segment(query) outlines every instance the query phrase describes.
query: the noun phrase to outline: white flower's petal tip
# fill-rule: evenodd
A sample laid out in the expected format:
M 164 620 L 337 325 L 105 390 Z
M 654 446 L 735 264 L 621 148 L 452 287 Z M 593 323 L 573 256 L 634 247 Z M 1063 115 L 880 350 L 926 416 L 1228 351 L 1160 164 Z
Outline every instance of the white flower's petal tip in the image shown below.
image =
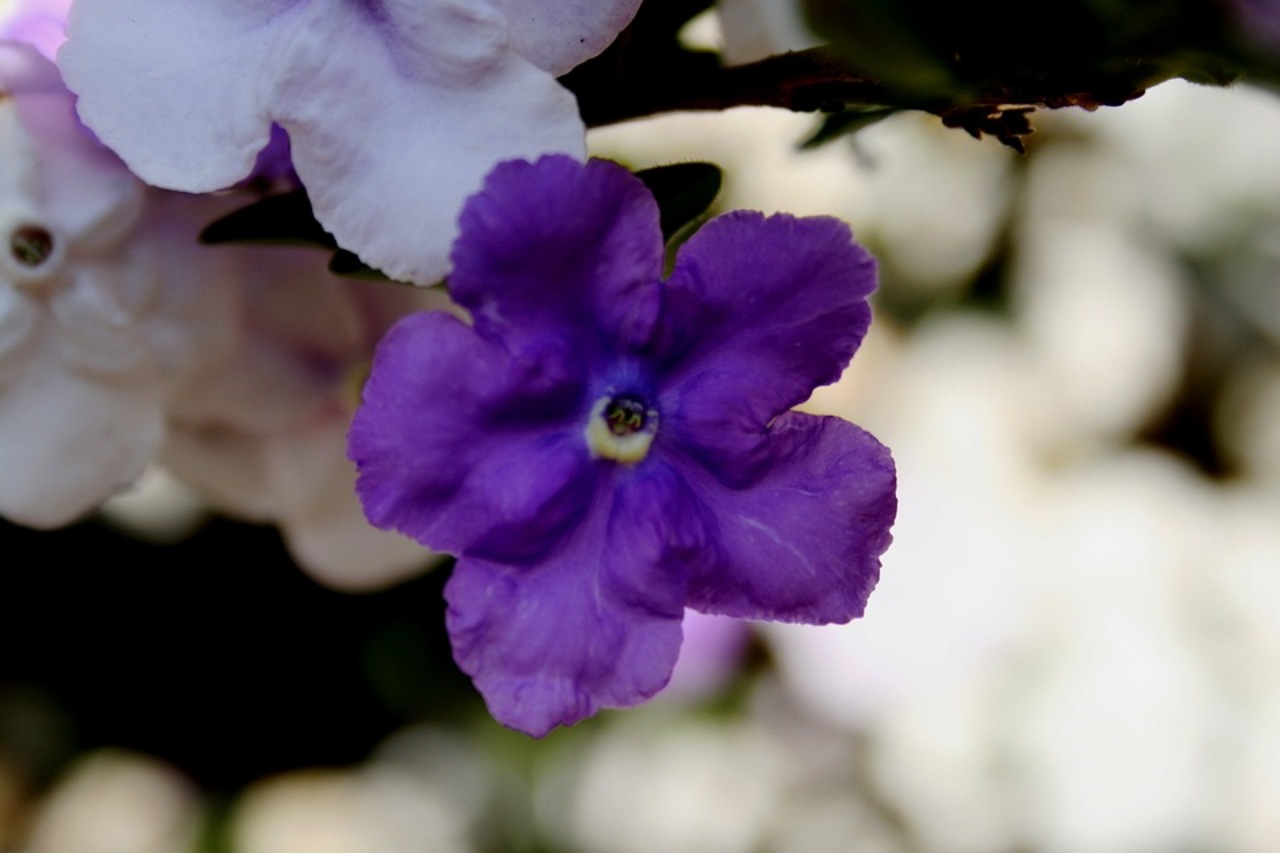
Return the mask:
M 120 0 L 113 3 L 77 3 L 68 22 L 68 40 L 58 52 L 58 62 L 68 87 L 79 96 L 77 107 L 82 120 L 144 180 L 157 186 L 189 192 L 205 192 L 228 187 L 248 175 L 270 136 L 270 123 L 256 101 L 274 33 L 266 24 L 280 3 L 266 2 L 249 14 L 237 3 L 238 16 L 221 3 L 171 3 L 166 0 Z
M 0 395 L 0 467 L 6 474 L 0 481 L 0 514 L 24 525 L 45 529 L 63 526 L 83 516 L 109 496 L 131 485 L 141 474 L 161 440 L 163 429 L 159 401 L 149 385 L 99 382 L 64 371 L 52 358 L 32 361 L 23 376 Z
M 328 588 L 347 593 L 371 593 L 386 589 L 424 573 L 442 561 L 443 556 L 427 550 L 417 542 L 399 534 L 373 528 L 366 519 L 355 491 L 355 468 L 344 458 L 311 494 L 308 502 L 281 516 L 280 525 L 290 552 L 302 570 L 316 582 Z
M 534 4 L 526 0 L 498 0 L 509 20 L 509 35 L 513 48 L 528 60 L 544 70 L 558 76 L 602 52 L 633 19 L 640 6 L 639 0 L 542 0 Z
M 484 178 L 498 162 L 560 152 L 585 158 L 585 132 L 573 96 L 550 76 L 513 55 L 483 83 L 467 89 L 438 88 L 422 81 L 402 79 L 388 86 L 383 72 L 340 69 L 343 76 L 369 74 L 368 86 L 381 85 L 381 99 L 356 99 L 345 105 L 346 115 L 337 115 L 319 105 L 301 110 L 294 122 L 284 125 L 294 143 L 294 159 L 298 174 L 307 187 L 318 220 L 346 248 L 395 279 L 422 285 L 436 284 L 449 270 L 449 250 L 457 232 L 456 220 L 464 201 L 481 187 Z

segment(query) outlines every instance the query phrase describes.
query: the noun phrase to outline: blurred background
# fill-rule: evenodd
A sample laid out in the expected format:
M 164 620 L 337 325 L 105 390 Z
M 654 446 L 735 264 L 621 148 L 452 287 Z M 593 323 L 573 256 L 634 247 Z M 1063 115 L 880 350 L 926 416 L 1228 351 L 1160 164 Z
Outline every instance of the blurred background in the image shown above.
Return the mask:
M 276 529 L 221 520 L 161 473 L 81 525 L 51 534 L 0 526 L 7 566 L 0 650 L 0 850 L 30 853 L 374 853 L 588 851 L 948 853 L 1270 853 L 1280 849 L 1280 240 L 1280 97 L 1248 87 L 1209 89 L 1173 81 L 1122 108 L 1038 113 L 1025 156 L 913 113 L 898 114 L 818 150 L 800 151 L 814 118 L 764 109 L 673 115 L 592 131 L 591 150 L 636 168 L 694 159 L 719 162 L 727 180 L 717 206 L 843 217 L 881 262 L 873 330 L 840 384 L 820 390 L 806 407 L 855 420 L 892 448 L 899 467 L 900 520 L 865 619 L 828 628 L 748 624 L 691 615 L 674 684 L 646 707 L 602 715 L 537 742 L 498 727 L 450 658 L 440 595 L 448 565 L 383 591 L 355 595 L 322 587 L 295 568 Z M 713 20 L 694 35 L 714 42 Z

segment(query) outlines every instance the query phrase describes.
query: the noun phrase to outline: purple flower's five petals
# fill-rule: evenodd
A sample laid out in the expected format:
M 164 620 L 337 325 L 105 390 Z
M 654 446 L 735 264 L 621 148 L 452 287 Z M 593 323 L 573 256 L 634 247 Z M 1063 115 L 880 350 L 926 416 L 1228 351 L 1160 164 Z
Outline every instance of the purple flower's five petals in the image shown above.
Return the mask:
M 495 0 L 510 22 L 512 45 L 516 51 L 542 69 L 559 76 L 586 60 L 600 53 L 633 18 L 640 4 L 639 0 L 524 0 Z
M 488 3 L 457 0 L 346 0 L 179 2 L 164 0 L 81 0 L 72 12 L 68 41 L 58 55 L 72 88 L 79 93 L 82 118 L 147 181 L 179 190 L 204 191 L 229 186 L 249 174 L 275 123 L 289 134 L 293 164 L 310 197 L 318 220 L 345 246 L 396 278 L 431 284 L 445 274 L 459 208 L 497 161 L 557 151 L 582 157 L 586 147 L 575 99 L 546 72 L 510 48 L 507 19 Z
M 706 562 L 690 578 L 689 606 L 704 612 L 747 618 L 813 623 L 844 622 L 861 615 L 879 575 L 880 556 L 891 542 L 890 529 L 896 513 L 896 475 L 888 450 L 865 431 L 837 418 L 788 413 L 775 420 L 765 440 L 770 466 L 748 489 L 727 489 L 706 472 L 685 471 L 715 520 L 714 560 Z
M 516 566 L 463 556 L 446 588 L 449 630 L 457 662 L 474 680 L 494 716 L 505 724 L 537 736 L 590 715 L 601 708 L 635 705 L 661 689 L 668 681 L 679 651 L 685 587 L 681 557 L 701 535 L 696 514 L 671 511 L 690 507 L 677 480 L 664 471 L 649 477 L 626 472 L 611 483 L 603 483 L 581 525 L 536 565 Z
M 475 325 L 437 314 L 405 318 L 383 340 L 349 437 L 349 453 L 359 469 L 358 491 L 369 519 L 460 557 L 446 593 L 453 650 L 499 720 L 536 736 L 605 708 L 636 704 L 667 683 L 679 644 L 682 607 L 739 617 L 820 623 L 843 622 L 861 614 L 876 580 L 896 508 L 894 466 L 885 447 L 851 423 L 788 412 L 820 383 L 835 381 L 867 330 L 874 264 L 836 220 L 738 213 L 714 220 L 687 244 L 670 282 L 660 281 L 663 248 L 656 207 L 641 183 L 615 164 L 546 157 L 498 167 L 464 210 L 450 285 Z
M 349 451 L 360 472 L 358 490 L 370 520 L 377 526 L 394 528 L 438 550 L 481 553 L 492 558 L 531 559 L 561 538 L 587 507 L 591 461 L 581 435 L 578 401 L 582 393 L 562 364 L 514 359 L 450 315 L 428 312 L 403 319 L 382 340 L 349 437 Z
M 737 454 L 741 440 L 752 442 L 773 417 L 808 398 L 814 387 L 836 381 L 861 341 L 871 320 L 867 297 L 875 287 L 874 262 L 852 239 L 847 225 L 833 218 L 767 217 L 746 211 L 732 213 L 708 223 L 683 246 L 666 290 L 657 348 L 662 383 L 668 388 L 669 436 L 704 453 L 714 453 L 726 441 Z
M 535 163 L 515 161 L 499 165 L 486 181 L 484 190 L 468 201 L 461 216 L 462 233 L 454 248 L 450 290 L 456 300 L 471 311 L 478 333 L 500 339 L 513 353 L 544 347 L 551 340 L 562 342 L 582 358 L 595 363 L 622 343 L 647 337 L 659 307 L 663 250 L 657 205 L 642 183 L 628 172 L 607 161 L 591 161 L 585 166 L 567 157 L 546 157 Z

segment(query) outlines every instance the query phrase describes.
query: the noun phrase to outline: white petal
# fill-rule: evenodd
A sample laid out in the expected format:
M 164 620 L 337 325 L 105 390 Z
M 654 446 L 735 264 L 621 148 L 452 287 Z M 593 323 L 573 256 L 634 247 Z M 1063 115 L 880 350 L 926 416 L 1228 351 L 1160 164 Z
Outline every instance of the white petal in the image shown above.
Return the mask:
M 28 296 L 0 281 L 0 388 L 25 364 L 22 345 L 27 342 L 39 318 L 39 311 Z
M 296 168 L 309 192 L 319 221 L 345 246 L 394 277 L 427 285 L 446 273 L 458 210 L 496 162 L 556 152 L 585 157 L 584 131 L 573 96 L 549 74 L 517 55 L 508 44 L 506 22 L 495 8 L 477 2 L 389 0 L 374 4 L 329 1 L 252 3 L 247 0 L 79 0 L 59 60 L 71 88 L 80 94 L 80 116 L 146 181 L 174 189 L 206 191 L 227 186 L 248 175 L 274 121 L 289 132 Z
M 146 379 L 130 382 L 99 382 L 64 371 L 46 351 L 31 361 L 26 372 L 0 395 L 0 471 L 0 514 L 28 526 L 53 527 L 68 523 L 138 477 L 160 443 L 163 428 L 158 388 Z
M 200 245 L 196 237 L 205 225 L 242 203 L 229 197 L 193 196 L 152 191 L 133 242 L 149 246 L 145 254 L 160 285 L 153 294 L 142 292 L 146 282 L 135 282 L 136 291 L 125 296 L 126 303 L 141 307 L 144 299 L 150 310 L 140 318 L 141 332 L 148 344 L 153 361 L 170 385 L 182 381 L 212 362 L 225 358 L 235 344 L 235 327 L 239 316 L 241 292 L 237 284 L 241 263 L 234 247 Z
M 259 247 L 222 247 L 222 251 L 233 254 L 243 267 L 233 284 L 243 295 L 231 329 L 223 333 L 219 342 L 228 346 L 219 358 L 212 359 L 183 387 L 171 406 L 171 415 L 186 425 L 204 427 L 217 425 L 260 435 L 289 430 L 318 416 L 339 395 L 352 364 L 368 356 L 373 346 L 348 282 L 338 280 L 326 271 L 325 254 L 307 249 L 290 250 Z M 377 283 L 373 286 L 393 296 L 403 289 Z
M 263 443 L 255 436 L 229 428 L 215 426 L 196 428 L 181 424 L 171 424 L 159 457 L 160 462 L 169 473 L 198 491 L 215 506 L 232 514 L 255 521 L 266 521 L 271 518 L 274 499 L 269 490 Z
M 456 20 L 447 29 L 477 52 L 451 51 L 429 75 L 421 63 L 405 67 L 379 30 L 353 12 L 329 15 L 295 42 L 299 73 L 280 79 L 275 97 L 275 117 L 291 136 L 295 167 L 308 189 L 317 218 L 345 246 L 394 277 L 427 285 L 444 276 L 462 202 L 480 188 L 483 178 L 497 162 L 555 152 L 585 157 L 584 131 L 573 96 L 546 73 L 503 48 L 480 52 L 490 31 L 488 21 L 474 22 L 475 38 L 470 42 Z M 376 97 L 352 97 L 352 93 L 377 93 Z
M 194 192 L 210 191 L 231 185 L 248 174 L 271 132 L 268 110 L 271 80 L 264 67 L 282 51 L 288 62 L 285 35 L 302 10 L 288 0 L 78 0 L 70 14 L 67 40 L 57 57 L 68 86 L 79 95 L 78 110 L 85 123 L 143 179 L 158 186 Z
M 75 116 L 73 97 L 63 85 L 56 66 L 28 45 L 0 42 L 0 91 L 10 92 L 12 99 L 0 99 L 0 147 L 6 152 L 0 167 L 0 181 L 5 193 L 20 192 L 43 214 L 46 226 L 85 247 L 101 245 L 115 239 L 130 227 L 142 205 L 143 186 L 116 157 L 88 134 Z
M 138 282 L 146 283 L 148 291 L 159 285 L 155 270 L 139 265 L 122 265 L 116 268 L 111 257 L 107 263 L 85 264 L 73 271 L 72 278 L 49 302 L 57 324 L 53 331 L 59 358 L 64 365 L 81 372 L 105 376 L 130 373 L 150 364 L 150 346 L 138 321 L 140 312 L 130 310 L 131 306 L 120 299 L 118 291 Z
M 516 51 L 542 69 L 559 76 L 604 50 L 631 21 L 640 5 L 638 0 L 515 0 L 496 0 L 509 21 L 511 44 Z
M 440 558 L 413 540 L 392 532 L 379 530 L 369 525 L 355 492 L 355 467 L 345 456 L 348 418 L 339 417 L 309 432 L 273 442 L 268 451 L 276 492 L 280 499 L 278 522 L 297 564 L 316 580 L 329 587 L 349 591 L 373 591 L 418 575 Z

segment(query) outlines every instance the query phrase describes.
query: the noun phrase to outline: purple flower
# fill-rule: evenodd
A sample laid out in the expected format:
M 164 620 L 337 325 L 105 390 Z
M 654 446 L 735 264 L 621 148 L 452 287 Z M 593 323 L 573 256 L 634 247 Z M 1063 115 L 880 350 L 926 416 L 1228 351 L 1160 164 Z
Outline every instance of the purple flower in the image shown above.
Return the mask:
M 808 623 L 843 622 L 860 615 L 874 585 L 896 508 L 894 467 L 887 450 L 862 429 L 839 419 L 791 412 L 816 386 L 836 380 L 868 328 L 874 263 L 839 220 L 736 212 L 710 222 L 683 247 L 670 278 L 661 280 L 664 252 L 656 203 L 639 181 L 614 163 L 552 157 L 499 165 L 463 210 L 450 283 L 454 299 L 472 313 L 472 326 L 442 312 L 412 315 L 399 322 L 381 342 L 348 443 L 359 470 L 358 490 L 369 519 L 460 557 L 446 591 L 453 652 L 501 722 L 537 736 L 608 707 L 636 705 L 665 686 L 678 655 L 684 605 L 706 613 Z

